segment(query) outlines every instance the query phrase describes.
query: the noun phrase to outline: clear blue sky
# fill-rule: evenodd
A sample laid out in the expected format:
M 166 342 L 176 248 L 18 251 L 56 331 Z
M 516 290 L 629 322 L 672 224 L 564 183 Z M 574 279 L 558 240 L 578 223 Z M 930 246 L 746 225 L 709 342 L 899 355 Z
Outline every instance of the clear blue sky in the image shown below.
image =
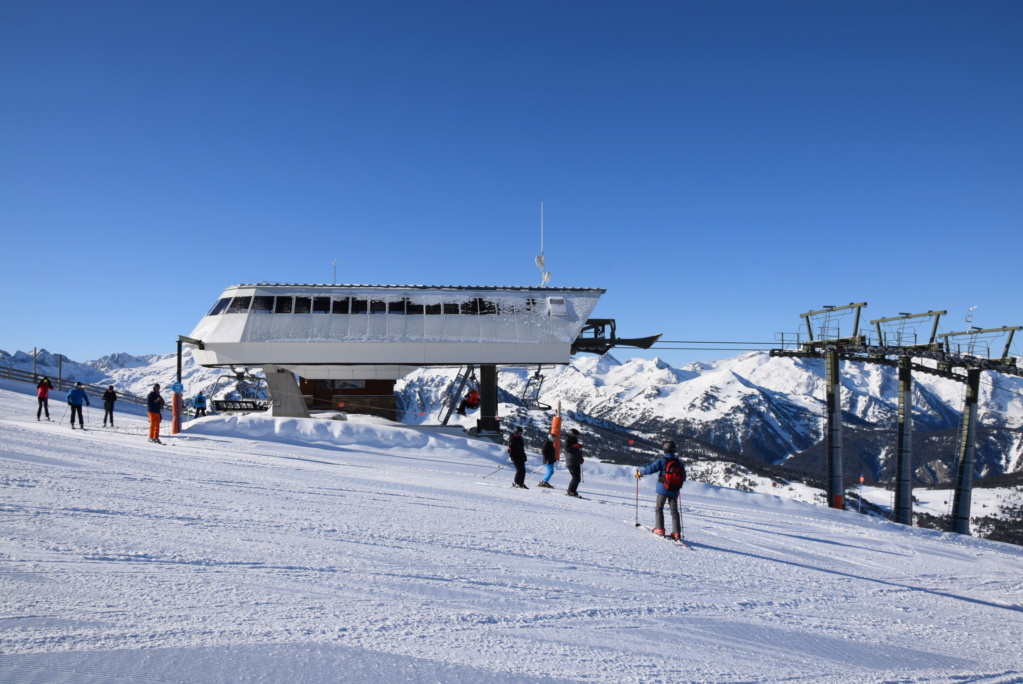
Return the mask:
M 1019 282 L 1023 208 L 1023 2 L 622 1 L 408 2 L 11 2 L 0 4 L 0 285 L 5 293 L 0 350 L 46 348 L 81 361 L 120 351 L 136 354 L 172 352 L 227 285 L 248 282 L 331 282 L 336 258 L 338 283 L 522 285 L 539 283 L 540 203 L 545 205 L 545 250 L 554 285 L 607 288 L 595 316 L 616 318 L 623 337 L 661 332 L 671 340 L 771 342 L 776 332 L 798 330 L 800 312 L 866 300 L 866 319 L 948 308 L 944 331 L 963 330 L 970 306 L 980 328 L 1023 324 Z M 735 355 L 731 350 L 658 353 L 674 365 Z

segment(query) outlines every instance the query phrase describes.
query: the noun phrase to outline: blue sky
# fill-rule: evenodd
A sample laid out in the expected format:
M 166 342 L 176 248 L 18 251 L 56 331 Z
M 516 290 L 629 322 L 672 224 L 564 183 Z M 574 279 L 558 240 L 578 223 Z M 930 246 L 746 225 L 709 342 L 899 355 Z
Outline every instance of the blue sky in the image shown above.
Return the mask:
M 0 348 L 10 352 L 40 346 L 81 361 L 120 351 L 136 354 L 172 352 L 227 285 L 250 282 L 331 282 L 336 258 L 338 283 L 524 285 L 539 283 L 540 203 L 544 202 L 546 257 L 554 285 L 607 288 L 595 316 L 616 318 L 623 337 L 663 333 L 667 340 L 772 342 L 776 332 L 795 332 L 803 311 L 866 301 L 865 319 L 947 308 L 942 332 L 964 330 L 970 306 L 977 326 L 1023 325 L 1018 283 L 1023 203 L 1023 2 L 601 2 L 441 2 L 6 2 L 0 8 L 0 284 L 7 293 Z M 727 349 L 655 352 L 674 365 L 736 355 Z

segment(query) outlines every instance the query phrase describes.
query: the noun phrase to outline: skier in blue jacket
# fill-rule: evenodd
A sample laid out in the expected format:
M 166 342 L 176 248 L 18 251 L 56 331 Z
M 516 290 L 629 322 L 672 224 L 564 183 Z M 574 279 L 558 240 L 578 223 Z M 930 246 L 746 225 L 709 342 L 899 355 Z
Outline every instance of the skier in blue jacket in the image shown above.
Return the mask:
M 668 502 L 671 512 L 673 531 L 670 537 L 676 540 L 681 540 L 681 523 L 678 502 L 682 484 L 687 479 L 684 466 L 676 454 L 677 448 L 674 441 L 668 441 L 663 445 L 664 455 L 660 458 L 642 469 L 637 469 L 635 476 L 636 478 L 655 473 L 659 474 L 656 491 L 655 526 L 653 530 L 655 534 L 664 535 L 664 503 Z
M 91 405 L 81 382 L 77 382 L 74 388 L 67 393 L 67 401 L 71 414 L 71 427 L 75 430 L 75 419 L 77 413 L 80 429 L 85 429 L 82 408 L 83 405 Z
M 207 404 L 206 399 L 200 391 L 193 401 L 193 405 L 195 409 L 195 417 L 202 417 L 206 416 L 206 410 Z

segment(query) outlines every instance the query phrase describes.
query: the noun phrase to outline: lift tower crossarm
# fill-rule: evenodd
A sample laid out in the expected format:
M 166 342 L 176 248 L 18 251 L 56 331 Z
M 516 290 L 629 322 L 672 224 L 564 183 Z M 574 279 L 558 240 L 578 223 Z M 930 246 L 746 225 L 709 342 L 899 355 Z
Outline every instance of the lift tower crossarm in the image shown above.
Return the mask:
M 811 348 L 823 345 L 825 343 L 844 343 L 858 345 L 864 344 L 865 340 L 859 333 L 859 328 L 861 309 L 867 305 L 866 301 L 861 303 L 852 303 L 842 306 L 827 306 L 820 310 L 799 314 L 805 320 L 810 341 L 805 345 Z M 832 314 L 849 309 L 855 309 L 855 314 L 853 326 L 853 335 L 849 337 L 815 341 L 814 338 L 810 319 L 815 316 Z
M 941 316 L 947 314 L 947 310 L 941 311 L 930 311 L 925 313 L 913 314 L 904 314 L 894 317 L 886 317 L 870 321 L 871 325 L 875 326 L 878 337 L 878 342 L 883 346 L 887 346 L 884 337 L 880 324 L 899 321 L 907 321 L 912 319 L 928 317 L 934 317 L 930 338 L 928 344 L 908 345 L 901 344 L 898 346 L 909 348 L 913 348 L 936 349 L 936 344 L 937 328 Z
M 1008 362 L 1009 356 L 1009 352 L 1015 331 L 1023 329 L 1023 326 L 1008 326 L 999 328 L 985 329 L 979 329 L 941 334 L 936 337 L 944 338 L 947 347 L 949 338 L 970 335 L 992 334 L 1005 332 L 1009 333 L 1008 337 L 1001 359 L 1004 362 Z

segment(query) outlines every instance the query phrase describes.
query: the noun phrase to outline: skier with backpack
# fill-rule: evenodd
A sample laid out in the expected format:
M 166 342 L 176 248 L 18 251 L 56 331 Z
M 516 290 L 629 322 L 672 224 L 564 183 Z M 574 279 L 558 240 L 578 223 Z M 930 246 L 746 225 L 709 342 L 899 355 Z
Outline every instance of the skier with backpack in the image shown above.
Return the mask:
M 75 387 L 69 391 L 66 398 L 71 414 L 71 428 L 75 430 L 75 420 L 77 415 L 80 430 L 85 430 L 82 405 L 91 405 L 81 382 L 76 382 Z
M 655 510 L 655 525 L 652 533 L 665 536 L 664 521 L 664 503 L 668 502 L 671 512 L 673 531 L 670 537 L 677 541 L 681 541 L 681 522 L 679 510 L 679 495 L 686 478 L 686 473 L 684 465 L 677 456 L 677 448 L 674 441 L 668 441 L 663 445 L 664 455 L 644 468 L 636 470 L 635 478 L 640 478 L 644 475 L 658 473 L 657 491 Z
M 102 397 L 104 404 L 104 420 L 103 424 L 106 428 L 108 420 L 111 428 L 114 428 L 114 404 L 117 400 L 117 394 L 112 385 L 104 392 Z
M 566 495 L 573 497 L 581 498 L 576 489 L 581 481 L 582 466 L 584 462 L 582 445 L 579 440 L 579 431 L 574 428 L 570 430 L 565 442 L 565 465 L 571 476 L 569 484 L 566 491 Z
M 152 391 L 147 397 L 147 410 L 150 423 L 149 428 L 149 442 L 162 444 L 159 438 L 160 426 L 162 417 L 161 412 L 166 403 L 160 394 L 160 384 L 155 384 Z
M 41 416 L 44 410 L 48 421 L 51 421 L 48 406 L 48 400 L 50 391 L 54 389 L 51 380 L 45 376 L 37 385 L 38 408 L 37 411 L 37 421 L 41 420 Z
M 542 449 L 543 463 L 546 470 L 545 474 L 538 484 L 539 487 L 548 488 L 554 488 L 549 483 L 555 468 L 555 464 L 558 459 L 555 443 L 558 438 L 553 434 L 549 434 Z
M 509 439 L 508 446 L 508 452 L 511 460 L 515 467 L 515 473 L 513 485 L 514 488 L 528 489 L 524 482 L 526 474 L 526 468 L 525 466 L 527 458 L 524 442 L 522 435 L 523 430 L 521 426 L 517 426 Z

